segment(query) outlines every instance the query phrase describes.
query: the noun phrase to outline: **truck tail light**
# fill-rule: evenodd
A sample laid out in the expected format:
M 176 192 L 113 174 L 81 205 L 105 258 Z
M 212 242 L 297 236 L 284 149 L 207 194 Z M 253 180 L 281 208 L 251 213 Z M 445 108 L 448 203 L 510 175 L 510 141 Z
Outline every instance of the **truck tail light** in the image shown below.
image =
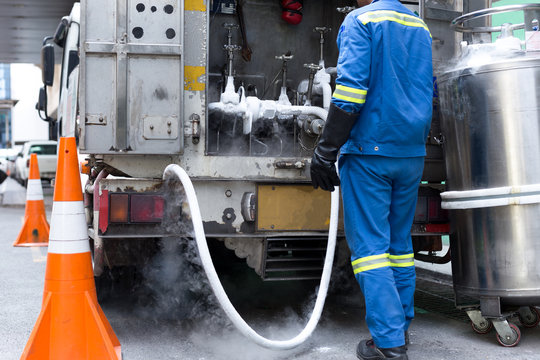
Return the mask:
M 448 223 L 442 223 L 440 224 L 426 224 L 425 226 L 426 232 L 435 233 L 449 233 L 450 231 L 450 224 Z
M 163 196 L 154 194 L 140 194 L 118 193 L 111 193 L 109 199 L 109 219 L 110 223 L 160 223 L 162 220 L 164 215 L 165 201 Z
M 154 195 L 133 194 L 131 197 L 131 211 L 130 218 L 131 222 L 135 222 L 154 223 L 159 223 L 162 221 L 164 213 L 164 198 L 158 195 Z
M 27 159 L 26 163 L 26 167 L 29 168 L 30 164 L 30 159 Z
M 111 223 L 128 223 L 128 217 L 129 207 L 128 209 L 129 201 L 129 194 L 111 194 L 110 197 L 109 210 L 110 208 L 109 219 Z

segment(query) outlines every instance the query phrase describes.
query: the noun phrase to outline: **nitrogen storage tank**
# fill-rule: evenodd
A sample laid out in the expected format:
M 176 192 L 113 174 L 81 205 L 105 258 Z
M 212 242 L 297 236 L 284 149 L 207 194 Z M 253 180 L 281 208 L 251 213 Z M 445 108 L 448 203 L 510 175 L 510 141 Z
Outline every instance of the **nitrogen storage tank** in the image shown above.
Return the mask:
M 503 305 L 540 305 L 540 54 L 538 24 L 540 4 L 524 6 L 526 44 L 513 36 L 513 30 L 524 26 L 506 24 L 500 27 L 466 28 L 462 23 L 473 18 L 464 16 L 455 20 L 461 31 L 489 33 L 496 30 L 502 31 L 498 40 L 492 43 L 472 44 L 462 43 L 462 52 L 457 62 L 439 74 L 438 80 L 447 173 L 447 192 L 442 194 L 444 208 L 451 210 L 452 227 L 451 242 L 453 278 L 457 304 L 462 306 L 467 296 L 479 300 L 484 312 L 496 316 Z M 484 16 L 495 12 L 490 10 L 476 15 Z

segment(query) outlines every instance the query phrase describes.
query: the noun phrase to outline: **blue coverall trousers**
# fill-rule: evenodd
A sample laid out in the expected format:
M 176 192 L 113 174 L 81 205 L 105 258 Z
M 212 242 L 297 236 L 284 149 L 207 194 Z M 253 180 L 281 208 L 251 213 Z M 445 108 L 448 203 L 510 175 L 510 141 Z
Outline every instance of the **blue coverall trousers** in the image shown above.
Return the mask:
M 345 233 L 350 250 L 353 270 L 365 298 L 366 312 L 366 322 L 375 343 L 380 348 L 388 348 L 404 345 L 404 334 L 414 316 L 414 302 L 415 280 L 414 257 L 410 232 L 416 208 L 418 187 L 420 183 L 424 164 L 424 157 L 395 158 L 367 155 L 345 154 L 340 157 L 339 165 L 344 212 Z

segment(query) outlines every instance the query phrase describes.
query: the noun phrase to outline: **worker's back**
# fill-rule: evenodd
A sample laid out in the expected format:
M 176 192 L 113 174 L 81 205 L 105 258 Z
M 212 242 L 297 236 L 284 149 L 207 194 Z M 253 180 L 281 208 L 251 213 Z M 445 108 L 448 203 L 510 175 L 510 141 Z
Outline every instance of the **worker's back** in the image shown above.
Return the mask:
M 360 115 L 352 131 L 349 139 L 342 149 L 341 153 L 352 153 L 399 157 L 425 156 L 425 142 L 429 131 L 432 112 L 432 78 L 431 35 L 425 23 L 396 0 L 380 0 L 352 12 L 344 21 L 338 39 L 340 50 L 340 62 L 337 83 L 356 89 L 366 89 L 365 102 L 360 109 Z

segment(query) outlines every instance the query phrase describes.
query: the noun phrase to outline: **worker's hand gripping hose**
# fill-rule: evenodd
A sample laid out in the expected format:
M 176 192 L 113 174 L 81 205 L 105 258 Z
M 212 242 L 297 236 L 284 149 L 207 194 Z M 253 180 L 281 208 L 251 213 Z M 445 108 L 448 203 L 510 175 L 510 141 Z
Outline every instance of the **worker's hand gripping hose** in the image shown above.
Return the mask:
M 271 349 L 291 349 L 303 343 L 313 332 L 320 318 L 324 305 L 329 284 L 333 262 L 336 240 L 339 209 L 339 188 L 332 192 L 331 199 L 331 215 L 327 249 L 322 276 L 315 305 L 311 316 L 305 328 L 295 337 L 289 340 L 270 340 L 263 337 L 253 330 L 242 318 L 229 300 L 214 268 L 207 243 L 197 198 L 192 182 L 186 172 L 179 165 L 171 164 L 164 170 L 163 180 L 177 177 L 181 182 L 185 191 L 191 214 L 196 242 L 202 263 L 210 284 L 220 304 L 231 321 L 242 334 L 262 346 Z

